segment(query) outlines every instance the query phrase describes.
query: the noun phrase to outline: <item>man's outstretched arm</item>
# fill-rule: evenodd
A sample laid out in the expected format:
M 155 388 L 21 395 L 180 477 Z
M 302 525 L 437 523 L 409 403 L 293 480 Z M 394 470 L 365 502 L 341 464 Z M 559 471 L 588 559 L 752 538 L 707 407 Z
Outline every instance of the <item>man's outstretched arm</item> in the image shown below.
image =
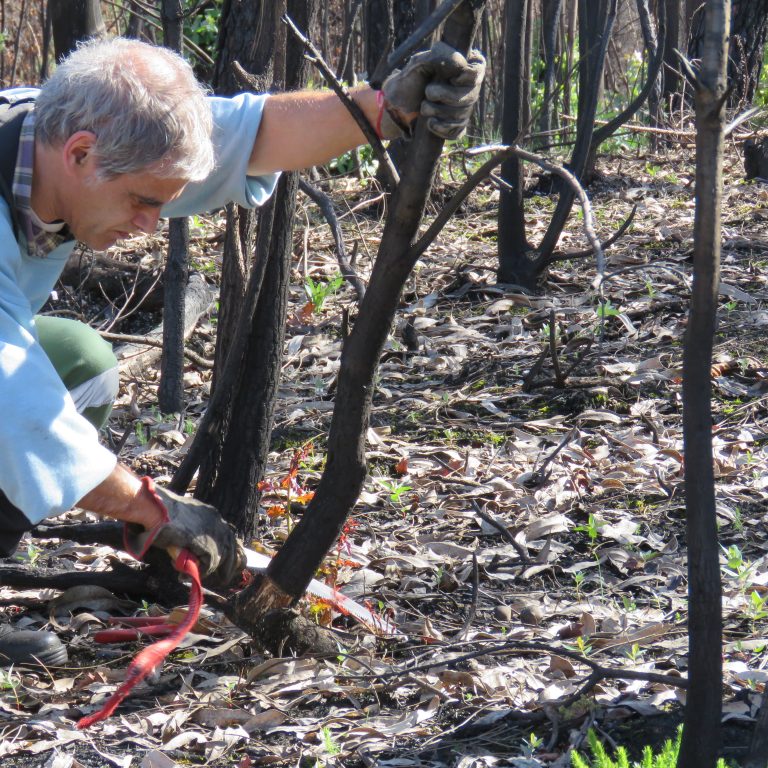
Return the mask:
M 249 172 L 255 176 L 281 171 L 299 170 L 316 165 L 321 165 L 351 149 L 367 142 L 362 130 L 333 91 L 301 91 L 271 95 L 265 104 L 257 137 L 250 157 Z M 375 126 L 378 116 L 377 92 L 367 87 L 351 90 L 351 97 L 361 108 L 371 124 Z
M 351 90 L 352 97 L 382 138 L 389 139 L 410 134 L 414 121 L 421 115 L 433 132 L 445 139 L 458 138 L 465 130 L 480 90 L 486 63 L 480 52 L 473 51 L 466 57 L 443 43 L 436 43 L 430 50 L 414 55 L 403 70 L 395 70 L 385 82 L 380 93 L 366 86 Z M 301 91 L 273 95 L 266 101 L 258 133 L 250 156 L 249 173 L 256 175 L 301 169 L 322 164 L 366 142 L 365 136 L 341 100 L 332 91 Z

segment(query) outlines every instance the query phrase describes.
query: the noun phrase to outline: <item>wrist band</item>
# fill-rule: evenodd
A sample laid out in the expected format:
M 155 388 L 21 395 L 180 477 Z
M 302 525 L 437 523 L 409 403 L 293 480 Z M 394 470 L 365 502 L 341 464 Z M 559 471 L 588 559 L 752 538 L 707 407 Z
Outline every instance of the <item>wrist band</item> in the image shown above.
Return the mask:
M 385 108 L 385 99 L 383 91 L 379 90 L 376 95 L 377 101 L 378 113 L 375 127 L 375 131 L 380 140 L 384 138 L 382 134 L 381 126 Z

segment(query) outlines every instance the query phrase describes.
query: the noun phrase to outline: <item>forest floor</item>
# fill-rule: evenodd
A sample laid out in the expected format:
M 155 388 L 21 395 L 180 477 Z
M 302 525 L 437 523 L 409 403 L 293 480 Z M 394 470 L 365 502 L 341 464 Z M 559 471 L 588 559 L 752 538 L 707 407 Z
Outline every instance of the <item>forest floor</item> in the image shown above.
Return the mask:
M 495 283 L 497 191 L 482 187 L 449 224 L 410 278 L 380 367 L 368 440 L 369 476 L 351 522 L 323 574 L 351 596 L 392 618 L 402 635 L 383 638 L 339 615 L 333 621 L 347 652 L 334 659 L 266 658 L 214 609 L 206 609 L 206 625 L 104 723 L 79 732 L 74 723 L 112 692 L 140 643 L 98 645 L 91 636 L 110 616 L 169 609 L 112 595 L 69 596 L 52 590 L 0 590 L 4 609 L 29 626 L 53 625 L 70 646 L 71 666 L 42 673 L 17 669 L 0 674 L 0 756 L 4 766 L 341 766 L 419 767 L 568 766 L 573 747 L 584 752 L 590 727 L 609 745 L 625 745 L 633 757 L 675 735 L 686 694 L 675 682 L 686 674 L 686 558 L 681 409 L 681 364 L 691 275 L 694 165 L 690 147 L 658 155 L 602 157 L 600 178 L 589 188 L 602 240 L 609 237 L 637 204 L 633 227 L 608 252 L 607 311 L 598 316 L 593 258 L 553 266 L 539 296 Z M 739 153 L 727 147 L 720 313 L 713 371 L 715 464 L 724 598 L 724 755 L 735 765 L 744 756 L 767 675 L 768 537 L 766 526 L 768 487 L 768 184 L 743 181 Z M 311 490 L 321 474 L 341 348 L 341 309 L 354 309 L 354 295 L 347 285 L 329 294 L 317 312 L 306 312 L 305 276 L 326 282 L 338 272 L 329 230 L 312 205 L 302 197 L 295 237 L 296 260 L 283 370 L 268 480 L 278 488 L 294 463 L 298 487 Z M 188 408 L 183 420 L 162 417 L 156 406 L 156 374 L 125 384 L 110 424 L 115 441 L 128 431 L 120 458 L 164 481 L 172 474 L 207 400 L 211 370 L 190 365 L 186 374 Z M 337 179 L 332 191 L 349 243 L 359 242 L 358 272 L 366 278 L 383 228 L 374 207 L 353 209 L 377 193 L 355 179 Z M 79 571 L 103 571 L 116 554 L 107 548 L 36 540 L 20 547 L 19 559 Z M 265 496 L 259 547 L 275 549 L 301 511 L 278 490 Z M 215 219 L 195 222 L 193 256 L 197 268 L 215 277 L 221 258 L 210 235 L 223 225 Z M 555 197 L 535 195 L 526 200 L 531 241 L 538 241 L 554 207 Z M 189 344 L 210 359 L 216 322 L 206 318 Z M 561 245 L 574 252 L 587 246 L 576 214 Z M 549 345 L 553 318 L 563 382 L 556 387 Z M 140 242 L 122 258 L 148 258 L 151 247 Z M 88 320 L 104 307 L 76 297 Z M 331 618 L 322 604 L 303 606 L 321 622 Z M 583 688 L 595 664 L 606 672 Z

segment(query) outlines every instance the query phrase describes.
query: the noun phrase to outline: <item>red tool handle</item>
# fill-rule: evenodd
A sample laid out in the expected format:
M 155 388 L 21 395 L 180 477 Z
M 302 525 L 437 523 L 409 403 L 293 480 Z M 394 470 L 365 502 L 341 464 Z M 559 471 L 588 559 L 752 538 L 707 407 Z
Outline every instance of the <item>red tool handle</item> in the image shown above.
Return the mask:
M 93 724 L 110 716 L 121 702 L 127 697 L 133 687 L 154 670 L 179 644 L 187 633 L 198 620 L 202 603 L 202 588 L 197 560 L 187 549 L 173 552 L 175 569 L 191 578 L 190 600 L 189 609 L 185 618 L 172 632 L 169 636 L 157 641 L 138 653 L 128 668 L 123 682 L 100 710 L 79 720 L 76 726 L 80 729 L 85 729 Z

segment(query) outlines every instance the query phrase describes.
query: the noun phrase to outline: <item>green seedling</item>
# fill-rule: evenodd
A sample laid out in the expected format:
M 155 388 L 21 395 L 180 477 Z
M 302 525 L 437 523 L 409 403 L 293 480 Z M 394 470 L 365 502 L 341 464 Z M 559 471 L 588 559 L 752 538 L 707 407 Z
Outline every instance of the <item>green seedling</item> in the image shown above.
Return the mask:
M 583 656 L 587 657 L 591 654 L 593 649 L 591 644 L 588 639 L 585 639 L 582 635 L 574 639 L 573 645 L 566 645 L 565 647 L 571 650 L 581 653 Z
M 594 546 L 600 535 L 601 528 L 606 524 L 590 513 L 588 517 L 588 521 L 586 525 L 581 525 L 574 528 L 575 531 L 586 533 L 590 541 L 590 545 Z
M 643 652 L 639 644 L 635 643 L 629 648 L 624 651 L 624 655 L 634 664 L 638 663 L 642 658 Z
M 140 446 L 145 446 L 148 442 L 148 438 L 147 431 L 143 423 L 137 420 L 134 427 L 137 440 Z
M 323 746 L 326 753 L 331 756 L 338 755 L 341 751 L 340 747 L 336 742 L 329 726 L 324 726 L 321 730 L 323 741 Z
M 768 595 L 762 597 L 757 591 L 753 590 L 749 595 L 747 607 L 747 614 L 752 621 L 756 621 L 764 619 L 768 616 L 768 610 L 765 605 L 768 601 Z
M 632 612 L 637 610 L 637 604 L 632 598 L 622 594 L 621 598 L 623 607 L 626 612 Z
M 337 292 L 343 283 L 344 279 L 340 273 L 326 281 L 318 280 L 317 282 L 313 281 L 311 277 L 307 276 L 304 283 L 304 289 L 308 299 L 313 308 L 313 312 L 317 314 L 321 313 L 325 302 L 329 297 Z
M 378 481 L 389 493 L 389 499 L 395 503 L 400 503 L 400 499 L 403 494 L 413 489 L 412 487 L 395 481 L 390 481 L 382 479 L 378 479 Z
M 524 756 L 528 758 L 532 758 L 535 752 L 543 746 L 543 739 L 539 737 L 534 733 L 532 731 L 527 738 L 522 740 L 522 748 Z
M 620 310 L 613 306 L 609 299 L 598 305 L 596 309 L 597 317 L 601 320 L 609 317 L 621 315 Z

